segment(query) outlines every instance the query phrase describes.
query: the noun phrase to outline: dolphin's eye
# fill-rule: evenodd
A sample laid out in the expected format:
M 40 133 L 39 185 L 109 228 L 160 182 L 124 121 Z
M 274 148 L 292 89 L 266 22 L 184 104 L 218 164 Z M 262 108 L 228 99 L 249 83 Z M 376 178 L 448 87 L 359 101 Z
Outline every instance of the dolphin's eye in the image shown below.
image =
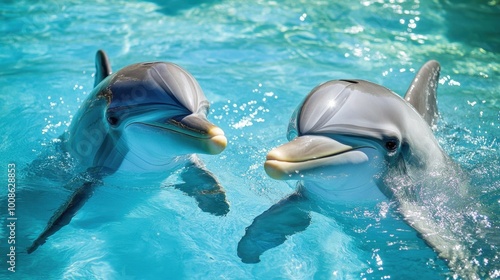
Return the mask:
M 392 152 L 396 150 L 398 146 L 398 144 L 397 140 L 392 139 L 387 141 L 386 140 L 385 147 L 388 151 Z
M 118 118 L 113 116 L 109 116 L 107 119 L 108 123 L 113 126 L 117 125 L 119 121 L 119 119 Z

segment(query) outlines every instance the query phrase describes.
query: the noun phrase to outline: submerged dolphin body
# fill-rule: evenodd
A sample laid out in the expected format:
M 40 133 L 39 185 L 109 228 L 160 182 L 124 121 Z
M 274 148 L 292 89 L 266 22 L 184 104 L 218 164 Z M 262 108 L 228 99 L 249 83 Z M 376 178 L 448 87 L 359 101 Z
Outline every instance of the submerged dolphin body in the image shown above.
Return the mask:
M 247 229 L 238 246 L 238 254 L 243 262 L 254 263 L 259 261 L 259 256 L 267 250 L 285 242 L 287 236 L 303 230 L 311 223 L 309 212 L 318 204 L 340 205 L 352 208 L 361 205 L 375 205 L 392 197 L 398 204 L 399 210 L 407 222 L 421 234 L 424 238 L 454 270 L 462 274 L 473 274 L 466 258 L 463 248 L 455 233 L 433 221 L 428 209 L 419 203 L 419 192 L 439 191 L 429 182 L 443 175 L 458 176 L 459 169 L 440 148 L 431 128 L 437 118 L 436 92 L 440 67 L 436 61 L 428 61 L 417 74 L 403 99 L 383 86 L 360 80 L 338 80 L 326 82 L 313 89 L 293 114 L 289 124 L 288 135 L 289 142 L 268 152 L 264 168 L 270 177 L 280 180 L 299 180 L 297 192 L 273 206 L 255 219 Z M 461 185 L 452 191 L 462 192 Z
M 32 252 L 51 235 L 69 222 L 78 209 L 82 206 L 91 195 L 95 187 L 101 184 L 102 178 L 119 170 L 135 172 L 167 171 L 176 168 L 183 168 L 182 178 L 186 180 L 180 189 L 196 199 L 201 210 L 217 215 L 225 215 L 229 210 L 229 205 L 226 200 L 224 190 L 212 173 L 206 169 L 194 153 L 217 154 L 224 150 L 227 141 L 222 130 L 208 121 L 206 117 L 210 105 L 196 80 L 186 71 L 175 64 L 162 62 L 140 63 L 128 66 L 113 74 L 106 54 L 99 50 L 96 55 L 96 64 L 95 87 L 74 118 L 67 133 L 61 137 L 62 149 L 75 159 L 80 169 L 78 176 L 74 177 L 65 187 L 74 191 L 69 198 L 53 215 L 45 229 L 28 249 L 28 253 Z

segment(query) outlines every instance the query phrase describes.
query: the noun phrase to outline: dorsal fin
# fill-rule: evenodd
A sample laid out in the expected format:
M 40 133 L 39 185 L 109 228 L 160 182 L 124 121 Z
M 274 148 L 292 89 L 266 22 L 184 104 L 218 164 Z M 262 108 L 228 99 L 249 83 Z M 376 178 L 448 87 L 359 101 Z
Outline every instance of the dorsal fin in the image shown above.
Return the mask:
M 96 70 L 94 85 L 94 87 L 96 86 L 103 80 L 112 73 L 111 66 L 109 62 L 109 60 L 106 53 L 102 50 L 98 50 L 96 54 L 95 62 Z
M 438 62 L 433 60 L 427 62 L 421 67 L 409 87 L 404 97 L 405 100 L 411 104 L 430 126 L 434 125 L 438 117 L 438 113 L 436 96 L 440 70 L 440 66 Z

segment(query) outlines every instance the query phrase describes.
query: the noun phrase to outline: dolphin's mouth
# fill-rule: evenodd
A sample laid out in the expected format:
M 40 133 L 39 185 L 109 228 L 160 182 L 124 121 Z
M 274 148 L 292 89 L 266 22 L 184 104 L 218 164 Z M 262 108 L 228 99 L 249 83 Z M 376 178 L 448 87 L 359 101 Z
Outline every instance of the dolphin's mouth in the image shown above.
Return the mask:
M 224 131 L 207 120 L 204 116 L 197 114 L 192 114 L 185 117 L 179 121 L 171 119 L 165 122 L 144 122 L 134 123 L 148 127 L 157 129 L 163 132 L 167 131 L 184 139 L 186 144 L 195 143 L 196 146 L 199 146 L 198 152 L 210 154 L 218 154 L 222 152 L 227 145 L 227 139 L 224 134 Z
M 359 149 L 371 147 L 361 146 L 357 147 L 346 145 L 325 136 L 307 135 L 295 138 L 294 140 L 274 149 L 268 153 L 264 167 L 267 174 L 271 177 L 278 180 L 295 179 L 299 179 L 302 172 L 326 166 L 346 166 L 352 164 L 357 164 L 367 162 L 368 158 L 366 154 Z

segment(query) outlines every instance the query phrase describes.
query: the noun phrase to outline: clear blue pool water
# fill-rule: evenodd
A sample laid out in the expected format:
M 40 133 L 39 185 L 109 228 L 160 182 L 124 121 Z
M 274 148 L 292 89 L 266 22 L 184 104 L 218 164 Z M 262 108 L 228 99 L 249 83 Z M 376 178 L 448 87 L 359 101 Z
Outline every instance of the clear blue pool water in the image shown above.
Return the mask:
M 262 167 L 267 151 L 285 142 L 288 120 L 295 107 L 314 86 L 330 79 L 359 78 L 382 84 L 400 94 L 405 92 L 416 70 L 428 59 L 437 59 L 442 67 L 438 96 L 440 116 L 436 134 L 442 147 L 468 173 L 471 201 L 481 210 L 480 215 L 469 215 L 473 222 L 485 223 L 494 232 L 500 232 L 500 150 L 500 34 L 499 29 L 500 7 L 497 1 L 369 1 L 232 1 L 226 0 L 198 1 L 2 1 L 0 8 L 0 110 L 1 125 L 0 158 L 1 205 L 0 278 L 5 279 L 438 279 L 453 279 L 453 272 L 390 207 L 388 215 L 379 208 L 361 214 L 369 227 L 378 229 L 377 235 L 365 236 L 369 231 L 345 229 L 357 226 L 355 210 L 348 224 L 339 222 L 334 216 L 312 212 L 312 224 L 304 231 L 289 237 L 285 243 L 263 254 L 259 264 L 243 264 L 236 254 L 237 244 L 254 218 L 294 190 L 295 182 L 276 181 L 267 177 Z M 225 187 L 232 209 L 226 217 L 216 217 L 201 211 L 192 198 L 169 186 L 176 178 L 167 172 L 158 174 L 117 174 L 107 179 L 67 226 L 63 228 L 33 254 L 27 255 L 24 250 L 44 227 L 49 217 L 65 198 L 67 191 L 47 177 L 29 177 L 30 163 L 39 157 L 46 158 L 46 164 L 56 164 L 46 157 L 54 153 L 54 140 L 66 130 L 79 105 L 92 89 L 95 51 L 100 48 L 107 50 L 115 70 L 135 62 L 157 60 L 171 61 L 183 66 L 197 78 L 211 103 L 209 119 L 224 129 L 229 141 L 227 149 L 218 156 L 200 156 Z M 500 277 L 499 234 L 483 235 L 472 226 L 459 229 L 472 242 L 465 245 L 472 253 L 483 279 Z M 7 215 L 7 166 L 10 162 L 17 165 L 17 184 L 16 273 L 8 272 Z M 459 220 L 465 209 L 448 209 L 441 217 Z M 28 196 L 34 190 L 38 190 L 39 197 Z

